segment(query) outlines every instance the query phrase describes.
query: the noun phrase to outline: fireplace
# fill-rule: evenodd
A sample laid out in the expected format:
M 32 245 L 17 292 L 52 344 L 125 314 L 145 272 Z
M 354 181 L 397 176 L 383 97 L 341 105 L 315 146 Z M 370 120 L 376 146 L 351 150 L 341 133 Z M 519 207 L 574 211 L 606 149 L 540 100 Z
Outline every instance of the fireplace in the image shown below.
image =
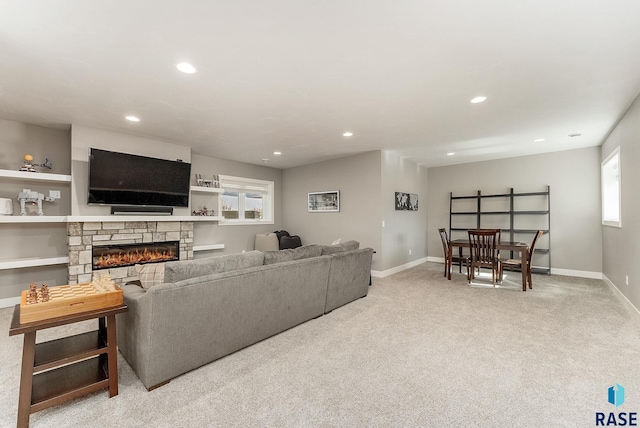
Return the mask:
M 179 260 L 180 245 L 180 241 L 168 241 L 166 242 L 140 243 L 107 245 L 99 246 L 94 245 L 92 248 L 92 266 L 93 270 L 106 269 L 130 266 L 137 264 L 155 263 Z

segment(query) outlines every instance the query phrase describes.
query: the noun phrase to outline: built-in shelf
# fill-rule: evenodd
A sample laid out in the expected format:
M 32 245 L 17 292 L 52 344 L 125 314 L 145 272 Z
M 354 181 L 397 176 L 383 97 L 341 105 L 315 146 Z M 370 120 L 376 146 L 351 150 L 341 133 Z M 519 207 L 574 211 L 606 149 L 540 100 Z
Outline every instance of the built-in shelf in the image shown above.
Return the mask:
M 67 264 L 69 261 L 69 257 L 64 257 L 42 258 L 32 257 L 34 258 L 29 258 L 17 259 L 5 261 L 0 261 L 0 270 L 14 269 L 54 265 Z
M 224 216 L 179 216 L 165 215 L 161 216 L 145 215 L 111 215 L 107 216 L 68 216 L 66 221 L 71 222 L 125 222 L 148 221 L 168 222 L 175 221 L 208 222 L 224 221 Z
M 148 221 L 157 221 L 161 222 L 178 221 L 209 222 L 219 222 L 224 221 L 224 216 L 160 216 L 138 215 L 84 216 L 1 216 L 0 214 L 0 223 L 54 223 L 77 222 L 125 222 Z
M 67 216 L 17 216 L 0 216 L 0 223 L 63 223 L 67 221 Z
M 492 194 L 482 194 L 480 190 L 474 195 L 465 195 L 455 196 L 450 192 L 450 210 L 449 227 L 450 237 L 454 232 L 466 234 L 467 230 L 471 228 L 482 228 L 483 220 L 487 220 L 485 216 L 492 216 L 490 223 L 493 227 L 501 230 L 503 239 L 507 238 L 511 241 L 523 240 L 522 235 L 530 236 L 542 229 L 550 245 L 550 189 L 548 185 L 546 191 L 515 193 L 512 187 L 508 193 Z M 488 198 L 504 198 L 503 205 L 509 203 L 509 210 L 483 210 L 483 201 Z M 529 199 L 529 205 L 544 209 L 524 210 L 515 210 L 515 197 L 532 197 L 534 196 L 542 196 L 533 202 Z M 516 224 L 523 224 L 516 221 L 516 216 L 520 219 L 526 218 L 540 217 L 537 223 L 546 226 L 539 229 L 516 228 Z M 461 210 L 454 210 L 454 203 L 460 200 L 476 200 L 476 211 L 469 211 L 469 202 L 460 206 Z M 538 268 L 537 271 L 543 271 L 550 273 L 550 248 L 543 249 L 537 248 L 535 254 L 547 254 L 547 269 Z M 475 221 L 472 221 L 471 216 L 475 216 Z M 454 216 L 456 219 L 454 227 Z M 510 257 L 513 258 L 513 251 Z M 509 227 L 499 227 L 500 225 Z
M 11 178 L 23 180 L 56 182 L 71 183 L 71 175 L 55 174 L 50 173 L 32 172 L 19 171 L 5 170 L 0 170 L 0 177 Z
M 219 188 L 210 187 L 198 186 L 191 186 L 190 188 L 191 192 L 196 193 L 223 193 L 225 189 Z
M 207 245 L 195 245 L 193 246 L 193 250 L 194 252 L 201 251 L 213 250 L 224 249 L 226 245 L 222 244 L 211 244 Z

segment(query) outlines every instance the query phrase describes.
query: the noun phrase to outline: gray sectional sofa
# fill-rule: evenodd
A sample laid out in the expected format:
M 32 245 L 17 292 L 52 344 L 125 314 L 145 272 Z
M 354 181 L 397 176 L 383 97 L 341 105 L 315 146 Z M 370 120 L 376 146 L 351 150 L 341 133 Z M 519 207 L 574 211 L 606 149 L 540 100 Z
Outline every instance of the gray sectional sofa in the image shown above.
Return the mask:
M 369 248 L 358 250 L 358 242 L 351 241 L 337 246 L 309 245 L 290 250 L 260 252 L 256 251 L 187 261 L 169 262 L 164 265 L 164 281 L 147 289 L 135 284 L 123 285 L 124 299 L 130 310 L 118 316 L 117 327 L 118 348 L 148 390 L 157 387 L 182 374 L 309 320 L 320 316 L 354 300 L 367 295 L 373 250 Z

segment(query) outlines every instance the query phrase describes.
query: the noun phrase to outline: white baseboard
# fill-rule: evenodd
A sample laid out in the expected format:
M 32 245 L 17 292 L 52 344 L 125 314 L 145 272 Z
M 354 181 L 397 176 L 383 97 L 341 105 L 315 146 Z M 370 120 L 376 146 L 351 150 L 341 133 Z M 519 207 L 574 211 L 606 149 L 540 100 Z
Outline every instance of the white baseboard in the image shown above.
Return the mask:
M 16 304 L 20 304 L 21 297 L 15 297 L 14 298 L 10 298 L 0 299 L 0 308 L 4 308 L 11 307 L 15 306 Z
M 402 271 L 416 266 L 426 262 L 428 258 L 425 257 L 393 268 L 383 271 L 379 271 L 371 270 L 371 276 L 377 278 L 384 278 L 391 275 Z
M 633 304 L 620 290 L 616 285 L 603 274 L 602 277 L 603 281 L 609 286 L 609 288 L 613 290 L 616 295 L 624 305 L 633 314 L 636 319 L 640 321 L 640 310 L 636 307 Z
M 551 268 L 551 274 L 576 277 L 595 279 L 603 279 L 603 275 L 602 272 L 583 271 L 577 270 L 565 269 Z M 426 261 L 431 262 L 440 263 L 444 264 L 445 262 L 444 257 L 435 257 L 429 256 Z M 541 265 L 540 269 L 545 269 L 547 268 Z M 535 268 L 538 266 L 534 266 L 534 270 Z
M 583 271 L 577 270 L 563 269 L 555 268 L 551 268 L 551 274 L 565 276 L 569 276 L 585 278 L 598 279 L 603 279 L 603 275 L 602 272 Z M 534 268 L 535 270 L 535 265 Z

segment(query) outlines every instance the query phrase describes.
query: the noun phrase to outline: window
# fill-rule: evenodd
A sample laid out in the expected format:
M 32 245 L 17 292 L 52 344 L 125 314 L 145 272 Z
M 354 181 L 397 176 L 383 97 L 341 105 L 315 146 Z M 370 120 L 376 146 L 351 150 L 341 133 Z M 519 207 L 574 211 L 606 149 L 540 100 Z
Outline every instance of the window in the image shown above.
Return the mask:
M 602 191 L 602 225 L 621 227 L 621 175 L 620 150 L 618 146 L 602 163 L 601 169 Z
M 274 220 L 273 208 L 274 188 L 274 182 L 268 181 L 220 175 L 220 184 L 224 191 L 219 199 L 219 211 L 226 220 L 220 224 L 249 224 L 262 223 L 273 224 Z

